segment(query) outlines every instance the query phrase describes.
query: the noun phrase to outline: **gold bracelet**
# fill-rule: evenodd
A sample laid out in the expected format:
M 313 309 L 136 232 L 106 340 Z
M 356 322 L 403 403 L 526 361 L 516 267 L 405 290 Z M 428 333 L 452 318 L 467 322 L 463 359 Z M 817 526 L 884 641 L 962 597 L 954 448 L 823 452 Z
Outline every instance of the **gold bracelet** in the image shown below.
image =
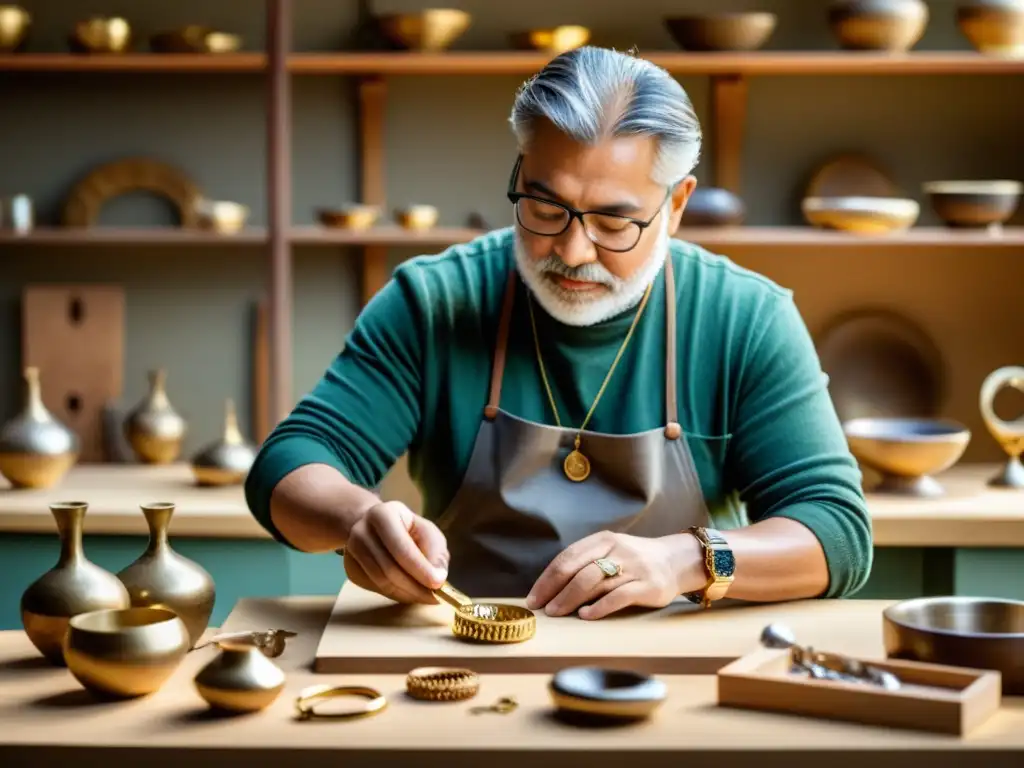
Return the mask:
M 414 698 L 426 701 L 462 701 L 473 697 L 478 693 L 480 683 L 479 676 L 471 670 L 461 668 L 423 667 L 414 669 L 408 673 L 406 680 L 406 692 Z
M 367 686 L 343 686 L 317 685 L 303 689 L 296 700 L 295 704 L 299 719 L 306 720 L 316 717 L 334 719 L 351 719 L 375 715 L 387 708 L 387 701 L 384 695 L 375 689 Z M 326 715 L 317 713 L 314 709 L 315 705 L 323 701 L 344 696 L 360 697 L 368 700 L 362 709 Z
M 532 611 L 515 605 L 503 604 L 476 603 L 469 608 L 456 609 L 452 627 L 453 633 L 458 637 L 472 641 L 488 643 L 517 643 L 531 639 L 536 633 L 536 617 Z

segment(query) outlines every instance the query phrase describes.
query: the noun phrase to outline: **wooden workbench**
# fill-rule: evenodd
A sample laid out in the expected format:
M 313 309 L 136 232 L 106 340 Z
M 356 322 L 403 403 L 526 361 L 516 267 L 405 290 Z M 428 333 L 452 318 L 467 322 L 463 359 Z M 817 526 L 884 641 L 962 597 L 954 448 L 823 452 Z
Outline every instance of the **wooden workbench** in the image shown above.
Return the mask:
M 193 486 L 187 466 L 154 467 L 134 465 L 82 465 L 73 469 L 59 487 L 43 491 L 12 491 L 0 486 L 0 533 L 52 533 L 55 529 L 47 505 L 54 500 L 82 499 L 90 503 L 86 531 L 92 535 L 141 535 L 147 531 L 138 505 L 147 501 L 174 501 L 178 506 L 171 532 L 176 537 L 267 539 L 269 534 L 250 516 L 241 487 L 204 489 Z M 964 465 L 955 467 L 940 477 L 948 492 L 944 498 L 932 500 L 906 499 L 867 494 L 873 522 L 876 547 L 1024 547 L 1024 491 L 1004 491 L 986 488 L 985 481 L 996 472 L 996 465 Z
M 41 664 L 22 632 L 0 633 L 0 764 L 7 768 L 54 765 L 218 768 L 293 765 L 303 768 L 405 765 L 418 766 L 516 767 L 642 761 L 643 766 L 759 768 L 817 766 L 826 759 L 831 768 L 905 766 L 908 760 L 924 757 L 931 768 L 976 763 L 990 767 L 1019 766 L 1024 755 L 1024 700 L 1005 698 L 1002 710 L 965 739 L 717 707 L 714 676 L 664 676 L 670 697 L 653 720 L 637 725 L 604 729 L 571 727 L 554 719 L 546 690 L 548 675 L 484 676 L 477 700 L 452 704 L 421 703 L 405 697 L 403 676 L 317 675 L 308 668 L 332 602 L 329 597 L 241 601 L 221 629 L 227 631 L 281 626 L 300 632 L 278 661 L 289 677 L 285 692 L 263 713 L 235 718 L 212 717 L 194 690 L 190 679 L 214 652 L 206 648 L 191 654 L 164 688 L 150 697 L 129 702 L 96 704 L 65 671 Z M 389 707 L 377 717 L 349 722 L 295 722 L 293 700 L 304 686 L 323 682 L 372 685 L 389 697 Z M 849 619 L 836 620 L 837 605 L 821 604 L 831 618 L 806 640 L 818 647 L 876 656 L 881 654 L 880 618 L 868 622 L 866 614 L 879 614 L 886 602 L 849 602 Z M 473 715 L 468 709 L 513 694 L 521 706 L 510 715 Z M 713 645 L 726 627 L 703 633 L 696 624 L 686 643 Z M 785 622 L 790 605 L 751 609 Z

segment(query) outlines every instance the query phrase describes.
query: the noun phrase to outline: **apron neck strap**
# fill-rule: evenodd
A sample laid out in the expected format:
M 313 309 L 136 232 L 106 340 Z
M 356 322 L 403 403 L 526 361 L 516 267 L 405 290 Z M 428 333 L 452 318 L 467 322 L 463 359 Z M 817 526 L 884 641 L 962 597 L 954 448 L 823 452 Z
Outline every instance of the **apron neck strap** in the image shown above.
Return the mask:
M 676 295 L 673 262 L 669 252 L 665 265 L 666 349 L 665 392 L 666 425 L 665 433 L 668 438 L 677 439 L 681 434 L 681 427 L 678 422 L 676 346 Z M 498 414 L 511 319 L 516 289 L 517 273 L 514 265 L 509 273 L 500 317 L 492 368 L 489 398 L 483 413 L 488 420 L 493 420 Z

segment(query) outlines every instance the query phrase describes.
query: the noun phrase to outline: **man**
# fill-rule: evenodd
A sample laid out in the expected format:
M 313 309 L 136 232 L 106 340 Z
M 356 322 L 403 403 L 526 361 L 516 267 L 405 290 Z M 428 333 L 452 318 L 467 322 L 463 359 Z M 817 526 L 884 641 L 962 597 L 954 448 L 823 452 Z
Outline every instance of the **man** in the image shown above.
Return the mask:
M 789 292 L 719 256 L 671 237 L 694 187 L 702 134 L 686 92 L 665 71 L 630 55 L 588 46 L 557 57 L 518 91 L 510 120 L 520 148 L 507 188 L 516 224 L 445 252 L 406 263 L 363 311 L 339 356 L 314 388 L 266 440 L 245 485 L 254 517 L 283 542 L 305 552 L 345 551 L 344 567 L 352 582 L 399 601 L 435 603 L 433 591 L 446 580 L 477 597 L 525 597 L 530 608 L 595 620 L 630 605 L 661 607 L 682 594 L 706 606 L 724 596 L 752 602 L 849 595 L 864 585 L 871 566 L 871 529 L 856 464 L 848 450 L 813 345 Z M 371 491 L 405 451 L 425 503 L 422 518 L 397 502 L 383 502 Z

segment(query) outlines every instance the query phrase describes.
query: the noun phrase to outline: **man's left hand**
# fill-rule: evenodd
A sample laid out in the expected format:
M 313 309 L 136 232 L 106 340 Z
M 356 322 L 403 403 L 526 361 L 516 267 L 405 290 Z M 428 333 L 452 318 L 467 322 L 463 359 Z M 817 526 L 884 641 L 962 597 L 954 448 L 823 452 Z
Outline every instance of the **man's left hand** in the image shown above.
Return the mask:
M 568 547 L 551 562 L 535 583 L 527 599 L 527 606 L 532 609 L 544 609 L 547 615 L 563 616 L 578 610 L 579 617 L 588 620 L 599 619 L 629 606 L 659 608 L 667 605 L 682 593 L 695 588 L 694 579 L 699 579 L 703 558 L 699 543 L 689 533 L 657 538 L 645 538 L 619 533 L 601 532 L 585 538 Z M 619 567 L 618 575 L 608 577 L 594 561 L 602 558 L 609 560 Z

